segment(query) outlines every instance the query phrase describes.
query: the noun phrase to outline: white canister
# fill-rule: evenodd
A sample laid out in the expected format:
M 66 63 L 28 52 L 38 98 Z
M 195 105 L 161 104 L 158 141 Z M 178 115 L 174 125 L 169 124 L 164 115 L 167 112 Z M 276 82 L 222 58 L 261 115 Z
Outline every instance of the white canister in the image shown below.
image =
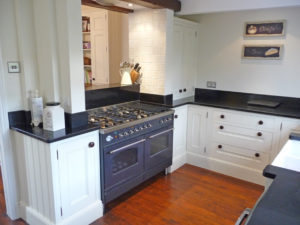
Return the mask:
M 60 105 L 60 103 L 56 102 L 50 102 L 46 104 L 46 107 L 43 112 L 43 128 L 44 130 L 55 131 L 60 130 L 65 128 L 65 121 L 64 110 Z

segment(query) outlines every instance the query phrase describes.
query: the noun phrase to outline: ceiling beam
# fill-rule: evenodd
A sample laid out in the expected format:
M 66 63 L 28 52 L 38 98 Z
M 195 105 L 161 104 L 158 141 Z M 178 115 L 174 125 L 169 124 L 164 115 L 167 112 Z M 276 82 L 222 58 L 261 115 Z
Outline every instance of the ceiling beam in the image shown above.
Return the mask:
M 98 4 L 95 2 L 91 0 L 81 0 L 82 5 L 98 8 L 100 8 L 113 11 L 129 14 L 129 13 L 133 13 L 134 11 L 134 10 L 121 7 L 115 6 L 106 6 Z
M 139 5 L 149 8 L 155 9 L 166 8 L 174 10 L 176 12 L 180 11 L 181 9 L 181 2 L 178 0 L 121 0 L 123 1 Z

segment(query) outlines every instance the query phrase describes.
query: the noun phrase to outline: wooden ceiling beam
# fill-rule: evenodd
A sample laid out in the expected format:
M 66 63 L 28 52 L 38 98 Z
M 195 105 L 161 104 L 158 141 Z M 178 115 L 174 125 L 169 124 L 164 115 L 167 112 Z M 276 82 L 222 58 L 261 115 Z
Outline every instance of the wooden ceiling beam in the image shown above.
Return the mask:
M 176 12 L 180 11 L 181 9 L 181 2 L 178 0 L 121 0 L 130 3 L 131 3 L 143 6 L 149 8 L 155 9 L 166 8 L 174 10 Z
M 118 12 L 123 13 L 130 14 L 128 13 L 133 13 L 134 11 L 134 10 L 121 7 L 115 6 L 106 6 L 98 4 L 95 2 L 91 0 L 81 0 L 82 5 L 84 5 L 92 7 L 100 8 L 104 9 Z

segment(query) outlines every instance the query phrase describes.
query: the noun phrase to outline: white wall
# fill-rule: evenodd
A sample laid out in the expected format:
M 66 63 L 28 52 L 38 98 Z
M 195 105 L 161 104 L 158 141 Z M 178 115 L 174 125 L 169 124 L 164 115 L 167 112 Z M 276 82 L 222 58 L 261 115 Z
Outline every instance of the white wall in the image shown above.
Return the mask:
M 281 7 L 287 7 L 298 6 L 300 5 L 300 1 L 298 0 L 253 0 L 249 1 L 245 0 L 181 0 L 182 6 L 181 11 L 177 14 L 183 15 L 187 15 L 205 13 L 231 11 L 258 9 L 272 8 Z
M 2 56 L 4 68 L 5 83 L 6 89 L 6 95 L 8 106 L 8 111 L 20 110 L 23 109 L 23 104 L 21 84 L 21 74 L 14 74 L 8 73 L 7 66 L 7 62 L 12 61 L 19 61 L 18 45 L 16 25 L 15 15 L 14 8 L 14 2 L 10 0 L 0 1 L 0 39 L 2 50 Z
M 139 62 L 142 67 L 143 79 L 140 92 L 165 95 L 166 58 L 168 54 L 167 39 L 167 34 L 170 32 L 168 27 L 170 23 L 169 21 L 173 16 L 173 11 L 165 9 L 153 10 L 145 9 L 147 10 L 141 10 L 129 15 L 129 57 L 131 61 Z
M 200 43 L 199 73 L 196 87 L 206 88 L 206 81 L 217 81 L 217 89 L 222 90 L 286 96 L 295 97 L 300 97 L 300 92 L 299 88 L 300 80 L 300 31 L 299 27 L 300 17 L 300 7 L 293 8 L 273 9 L 241 12 L 221 13 L 191 16 L 189 18 L 199 22 L 201 27 L 200 38 Z M 247 21 L 262 21 L 279 20 L 284 18 L 287 22 L 286 33 L 286 37 L 260 38 L 244 38 L 243 33 L 244 23 Z M 284 44 L 282 60 L 257 60 L 241 59 L 242 47 L 243 44 Z

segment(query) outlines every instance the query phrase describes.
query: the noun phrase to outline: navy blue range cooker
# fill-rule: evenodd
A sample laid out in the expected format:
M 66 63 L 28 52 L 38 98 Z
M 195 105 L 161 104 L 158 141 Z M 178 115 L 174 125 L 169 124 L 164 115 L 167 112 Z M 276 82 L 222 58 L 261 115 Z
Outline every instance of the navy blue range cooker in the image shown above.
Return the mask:
M 136 101 L 116 105 L 89 110 L 89 123 L 96 123 L 100 125 L 100 143 L 101 177 L 101 188 L 102 200 L 104 204 L 108 203 L 153 176 L 165 170 L 172 165 L 173 139 L 173 121 L 174 111 L 166 107 L 143 103 Z

